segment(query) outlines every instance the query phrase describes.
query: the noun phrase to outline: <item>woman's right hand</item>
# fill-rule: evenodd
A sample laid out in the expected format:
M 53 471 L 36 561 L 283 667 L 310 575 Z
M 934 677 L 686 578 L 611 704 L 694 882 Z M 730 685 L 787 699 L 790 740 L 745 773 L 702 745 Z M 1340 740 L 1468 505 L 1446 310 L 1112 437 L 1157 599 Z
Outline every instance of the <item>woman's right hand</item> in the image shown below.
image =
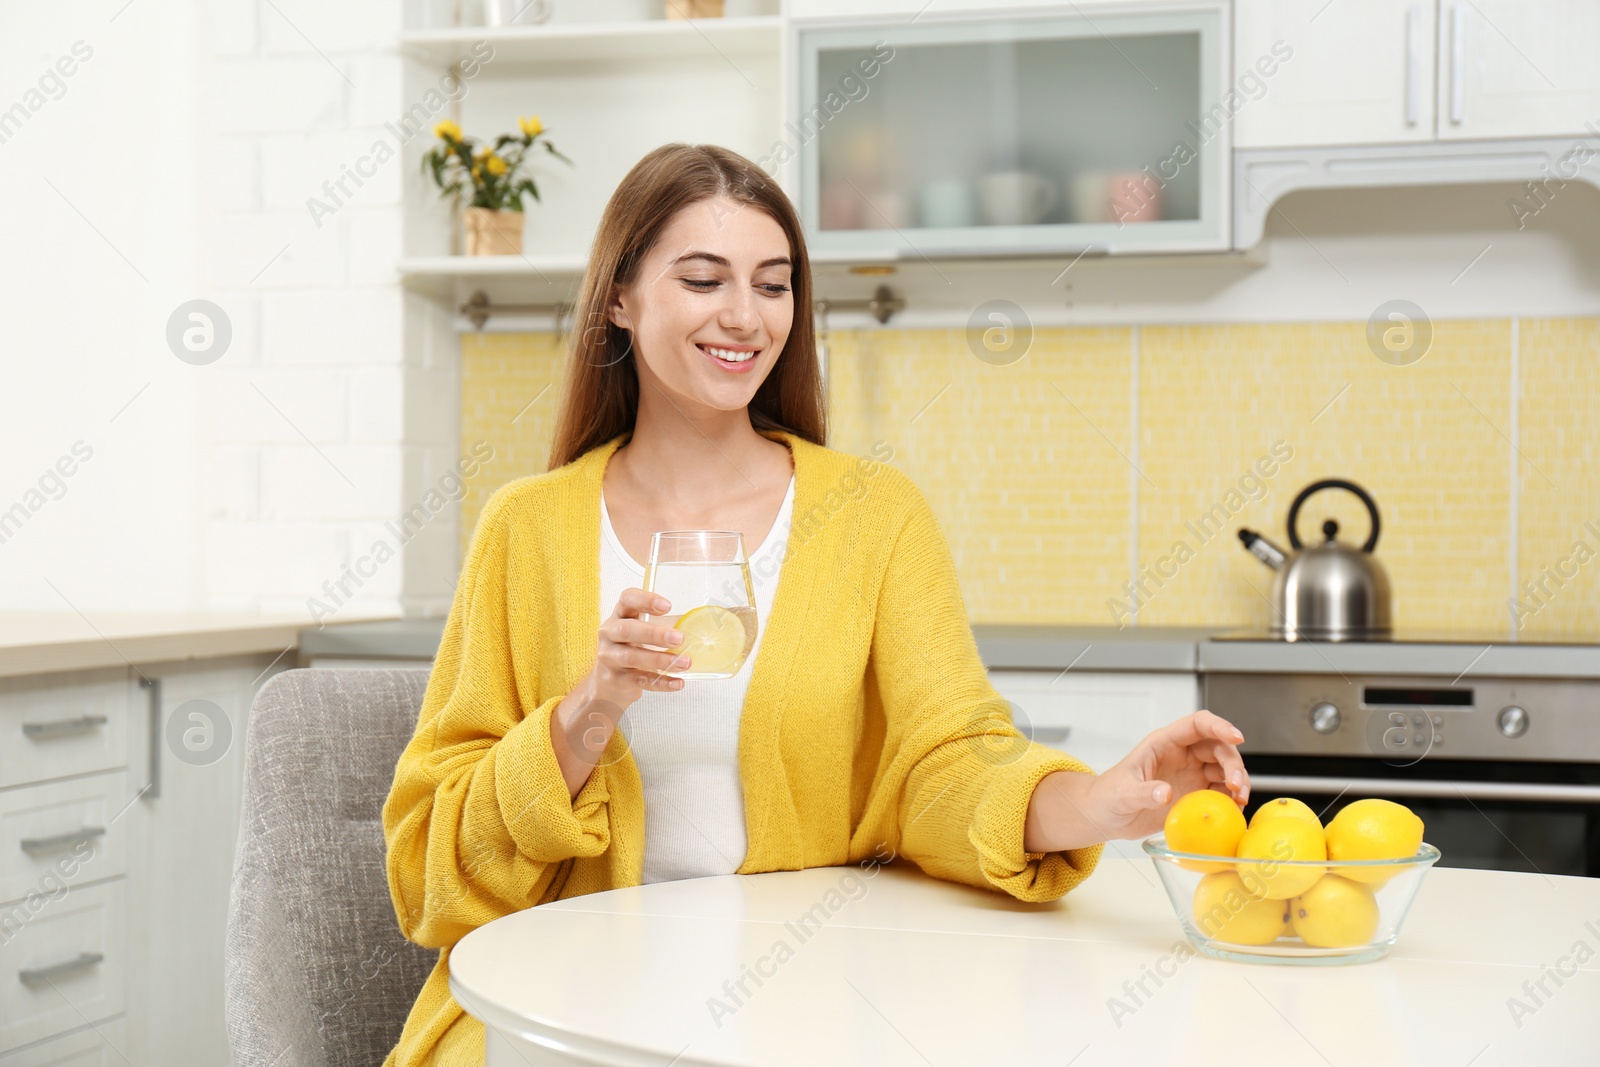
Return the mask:
M 690 658 L 645 647 L 672 648 L 683 643 L 683 634 L 663 622 L 646 622 L 642 614 L 661 616 L 672 609 L 666 598 L 640 589 L 623 589 L 609 620 L 602 621 L 594 666 L 550 713 L 550 740 L 567 789 L 575 798 L 602 757 L 623 714 L 648 688 L 655 693 L 671 693 L 683 688 L 683 678 L 668 677 L 661 670 L 681 670 L 690 665 Z
M 642 614 L 659 616 L 671 609 L 668 600 L 639 588 L 624 589 L 611 616 L 600 626 L 595 666 L 553 710 L 550 726 L 553 750 L 570 795 L 575 798 L 601 758 L 626 709 L 639 699 L 644 690 L 670 692 L 682 689 L 684 681 L 659 672 L 687 667 L 690 659 L 644 646 L 674 647 L 683 641 L 683 634 L 664 623 L 644 621 Z
M 655 650 L 645 646 L 668 648 L 682 644 L 683 634 L 664 623 L 645 621 L 641 616 L 648 614 L 660 617 L 672 607 L 667 599 L 639 588 L 628 588 L 623 591 L 612 614 L 599 628 L 596 661 L 592 674 L 595 697 L 625 710 L 646 691 L 671 692 L 683 688 L 684 680 L 659 673 L 666 670 L 680 670 L 689 666 L 689 657 Z

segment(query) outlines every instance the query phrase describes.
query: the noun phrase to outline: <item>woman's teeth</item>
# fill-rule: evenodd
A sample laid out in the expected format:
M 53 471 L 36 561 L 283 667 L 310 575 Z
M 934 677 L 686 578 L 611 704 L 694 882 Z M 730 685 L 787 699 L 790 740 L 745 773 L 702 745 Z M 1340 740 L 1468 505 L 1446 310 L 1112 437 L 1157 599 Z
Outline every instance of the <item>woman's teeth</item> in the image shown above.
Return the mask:
M 736 351 L 719 348 L 707 345 L 700 345 L 703 350 L 717 358 L 730 362 L 744 362 L 757 355 L 757 350 L 747 351 Z

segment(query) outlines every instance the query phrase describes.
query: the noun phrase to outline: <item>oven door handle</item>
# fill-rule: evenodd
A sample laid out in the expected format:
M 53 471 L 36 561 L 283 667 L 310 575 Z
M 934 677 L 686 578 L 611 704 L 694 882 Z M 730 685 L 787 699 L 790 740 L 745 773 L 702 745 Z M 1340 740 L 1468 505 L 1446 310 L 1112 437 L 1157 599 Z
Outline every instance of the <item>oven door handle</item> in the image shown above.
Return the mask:
M 1294 792 L 1338 794 L 1351 793 L 1366 796 L 1394 796 L 1478 799 L 1500 801 L 1600 803 L 1600 785 L 1485 782 L 1438 780 L 1397 780 L 1373 778 L 1349 778 L 1284 775 L 1250 775 L 1251 791 Z

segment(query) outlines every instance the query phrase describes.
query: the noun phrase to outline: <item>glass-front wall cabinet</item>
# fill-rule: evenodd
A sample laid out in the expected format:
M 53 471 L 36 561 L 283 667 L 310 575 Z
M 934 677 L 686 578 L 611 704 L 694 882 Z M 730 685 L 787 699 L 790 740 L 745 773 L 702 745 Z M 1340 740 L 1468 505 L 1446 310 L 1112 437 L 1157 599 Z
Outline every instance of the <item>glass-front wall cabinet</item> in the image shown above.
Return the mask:
M 1081 251 L 1190 251 L 1226 249 L 1231 114 L 1226 100 L 1227 12 L 1221 3 L 1066 16 L 937 19 L 930 14 L 912 22 L 797 23 L 794 33 L 795 109 L 784 131 L 798 167 L 798 191 L 809 240 L 820 258 L 1038 254 Z

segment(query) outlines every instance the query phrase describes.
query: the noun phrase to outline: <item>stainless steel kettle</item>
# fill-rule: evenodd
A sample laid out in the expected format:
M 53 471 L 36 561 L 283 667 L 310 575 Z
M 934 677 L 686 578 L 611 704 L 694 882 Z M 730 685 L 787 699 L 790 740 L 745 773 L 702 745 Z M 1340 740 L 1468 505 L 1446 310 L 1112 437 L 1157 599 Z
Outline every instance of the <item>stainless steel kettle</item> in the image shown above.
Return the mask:
M 1288 538 L 1294 554 L 1287 554 L 1259 533 L 1243 528 L 1237 534 L 1248 550 L 1277 572 L 1273 589 L 1277 616 L 1272 632 L 1289 640 L 1305 639 L 1331 641 L 1383 639 L 1390 635 L 1390 586 L 1386 572 L 1373 552 L 1379 538 L 1380 520 L 1376 503 L 1363 488 L 1347 480 L 1327 479 L 1304 487 L 1293 501 L 1287 519 Z M 1359 550 L 1337 541 L 1338 524 L 1330 518 L 1323 523 L 1324 543 L 1303 547 L 1296 528 L 1300 508 L 1310 495 L 1328 488 L 1343 489 L 1357 496 L 1365 505 L 1371 518 L 1371 533 Z

